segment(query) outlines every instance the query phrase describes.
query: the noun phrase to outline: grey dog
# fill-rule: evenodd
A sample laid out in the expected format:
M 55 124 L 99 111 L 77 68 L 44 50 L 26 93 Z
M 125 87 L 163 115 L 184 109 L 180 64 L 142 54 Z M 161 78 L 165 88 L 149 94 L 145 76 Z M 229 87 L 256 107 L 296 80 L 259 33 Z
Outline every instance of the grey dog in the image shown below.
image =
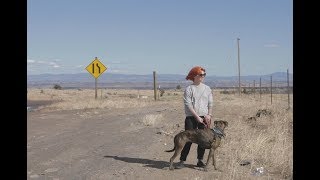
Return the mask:
M 173 163 L 174 159 L 180 154 L 184 146 L 187 142 L 190 142 L 195 143 L 202 147 L 206 149 L 210 149 L 207 161 L 205 167 L 204 166 L 205 171 L 207 171 L 207 167 L 210 159 L 210 157 L 212 157 L 214 169 L 217 170 L 216 165 L 214 152 L 220 145 L 222 137 L 225 137 L 224 129 L 228 126 L 228 122 L 220 120 L 221 121 L 214 121 L 214 128 L 212 129 L 208 128 L 202 129 L 192 129 L 183 131 L 177 134 L 174 138 L 174 148 L 171 150 L 166 150 L 166 152 L 171 152 L 175 151 L 173 156 L 170 159 L 170 170 L 174 170 Z

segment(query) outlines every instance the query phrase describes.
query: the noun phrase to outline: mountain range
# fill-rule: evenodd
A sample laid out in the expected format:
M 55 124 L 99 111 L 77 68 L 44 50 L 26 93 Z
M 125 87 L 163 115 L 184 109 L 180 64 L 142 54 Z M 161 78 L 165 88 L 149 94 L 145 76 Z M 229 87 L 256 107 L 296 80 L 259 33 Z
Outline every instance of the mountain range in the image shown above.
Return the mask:
M 56 84 L 58 84 L 65 88 L 95 88 L 95 78 L 89 73 L 78 73 L 76 74 L 49 74 L 31 75 L 27 75 L 27 83 L 28 87 L 51 87 Z M 104 73 L 97 78 L 98 86 L 108 88 L 133 88 L 148 89 L 153 88 L 153 74 L 144 75 L 108 73 Z M 240 77 L 240 81 L 242 86 L 253 86 L 254 83 L 256 87 L 258 87 L 261 79 L 261 86 L 269 86 L 272 76 L 272 84 L 279 87 L 282 86 L 287 86 L 287 72 L 275 72 L 275 73 L 263 75 L 249 75 Z M 178 86 L 185 87 L 192 82 L 185 80 L 185 75 L 173 74 L 156 74 L 156 79 L 157 85 L 163 88 L 174 88 Z M 238 80 L 239 76 L 217 76 L 206 76 L 205 83 L 211 87 L 237 87 L 239 83 Z M 289 74 L 289 80 L 290 86 L 292 86 L 293 74 Z

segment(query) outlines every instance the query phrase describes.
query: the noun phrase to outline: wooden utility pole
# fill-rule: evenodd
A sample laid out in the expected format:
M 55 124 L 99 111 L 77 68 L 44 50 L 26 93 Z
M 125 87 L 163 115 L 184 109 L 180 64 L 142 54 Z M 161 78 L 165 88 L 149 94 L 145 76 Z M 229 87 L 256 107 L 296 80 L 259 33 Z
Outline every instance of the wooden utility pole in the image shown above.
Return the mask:
M 239 95 L 241 95 L 241 89 L 240 74 L 240 49 L 239 44 L 240 38 L 237 38 L 238 50 L 238 76 L 239 90 Z
M 288 109 L 290 109 L 290 91 L 289 86 L 290 88 L 289 83 L 289 71 L 287 68 L 287 84 L 288 98 Z
M 157 72 L 153 71 L 153 75 L 154 85 L 154 99 L 157 100 L 157 88 L 156 77 L 156 73 Z
M 260 100 L 261 102 L 261 78 L 260 76 L 259 88 Z
M 254 79 L 253 86 L 253 90 L 254 96 L 255 98 L 255 81 Z
M 271 80 L 270 86 L 271 98 L 271 105 L 272 103 L 272 76 L 270 76 Z

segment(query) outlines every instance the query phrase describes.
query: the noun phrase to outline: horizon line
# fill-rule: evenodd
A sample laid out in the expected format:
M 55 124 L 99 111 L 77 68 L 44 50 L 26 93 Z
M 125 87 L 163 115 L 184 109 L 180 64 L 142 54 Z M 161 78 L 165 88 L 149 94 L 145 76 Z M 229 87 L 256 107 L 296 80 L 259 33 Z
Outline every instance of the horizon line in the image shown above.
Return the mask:
M 82 74 L 86 74 L 88 73 L 90 76 L 90 73 L 88 72 L 77 72 L 79 73 L 50 73 L 32 74 L 28 74 L 27 72 L 27 76 L 31 76 L 46 75 L 71 75 Z M 284 71 L 279 71 L 275 72 L 266 74 L 262 74 L 240 75 L 240 77 L 243 76 L 264 76 L 277 73 L 288 73 Z M 109 73 L 107 74 L 118 75 L 131 75 L 142 76 L 153 75 L 152 73 L 148 74 L 135 74 L 117 73 Z M 210 76 L 225 77 L 238 77 L 238 75 L 208 75 L 210 78 Z M 156 75 L 176 75 L 187 76 L 183 74 L 166 73 L 159 73 Z M 293 71 L 291 74 L 289 71 L 289 74 L 293 75 Z M 103 75 L 102 73 L 100 76 Z

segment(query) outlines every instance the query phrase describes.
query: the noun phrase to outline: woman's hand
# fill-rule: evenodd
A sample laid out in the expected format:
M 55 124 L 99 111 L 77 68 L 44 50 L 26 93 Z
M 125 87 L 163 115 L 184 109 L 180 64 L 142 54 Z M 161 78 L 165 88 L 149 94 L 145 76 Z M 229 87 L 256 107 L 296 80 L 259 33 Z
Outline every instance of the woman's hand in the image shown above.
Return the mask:
M 208 129 L 209 127 L 210 129 L 211 123 L 212 115 L 205 115 L 204 118 L 204 123 Z
M 197 121 L 200 123 L 204 123 L 204 121 L 201 117 L 197 116 Z

